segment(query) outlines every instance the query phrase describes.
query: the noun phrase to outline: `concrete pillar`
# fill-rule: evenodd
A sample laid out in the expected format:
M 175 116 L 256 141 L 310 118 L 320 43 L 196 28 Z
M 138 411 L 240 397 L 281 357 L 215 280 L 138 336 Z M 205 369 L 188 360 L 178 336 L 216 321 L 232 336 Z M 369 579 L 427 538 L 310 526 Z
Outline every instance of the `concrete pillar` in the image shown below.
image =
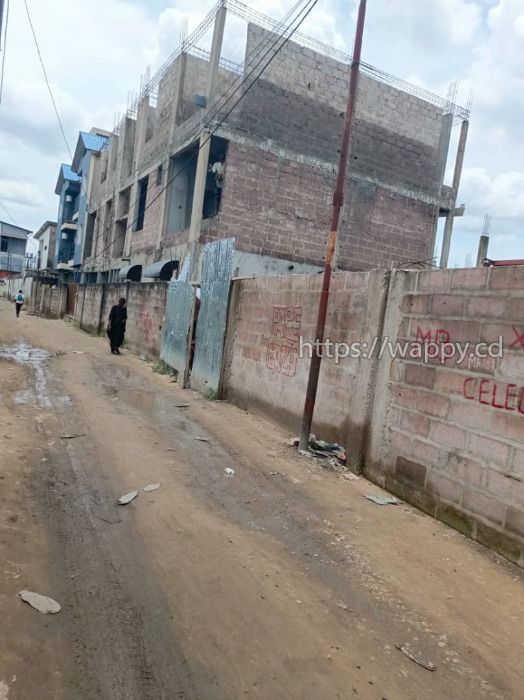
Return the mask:
M 483 260 L 487 257 L 489 242 L 489 235 L 481 235 L 479 241 L 478 251 L 477 258 L 477 264 L 476 262 L 477 267 L 482 266 Z
M 449 150 L 450 140 L 453 123 L 453 114 L 445 114 L 442 118 L 442 123 L 437 154 L 436 179 L 439 184 L 442 185 L 444 179 Z
M 199 149 L 195 181 L 190 228 L 190 240 L 192 252 L 195 253 L 200 234 L 207 173 L 210 148 L 209 132 L 203 131 L 200 137 Z M 210 58 L 207 88 L 207 104 L 206 111 L 208 112 L 216 97 L 216 89 L 218 78 L 219 64 L 222 46 L 227 9 L 223 3 L 216 13 Z M 196 270 L 197 255 L 192 254 L 192 272 Z
M 452 190 L 452 200 L 449 212 L 446 217 L 440 262 L 440 268 L 447 268 L 448 264 L 456 203 L 462 170 L 469 125 L 469 120 L 464 120 L 462 123 L 454 171 Z

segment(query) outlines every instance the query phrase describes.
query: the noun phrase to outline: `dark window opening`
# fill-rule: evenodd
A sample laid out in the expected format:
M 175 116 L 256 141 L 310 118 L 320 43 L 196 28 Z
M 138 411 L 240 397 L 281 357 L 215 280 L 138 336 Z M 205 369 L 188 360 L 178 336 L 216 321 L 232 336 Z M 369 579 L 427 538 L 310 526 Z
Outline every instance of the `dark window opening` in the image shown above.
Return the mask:
M 212 138 L 211 143 L 207 175 L 203 208 L 203 219 L 214 217 L 219 213 L 222 199 L 222 194 L 224 185 L 227 147 L 227 141 L 220 138 Z
M 96 212 L 92 213 L 89 213 L 87 217 L 86 230 L 85 244 L 84 257 L 90 257 L 92 253 L 92 247 L 93 243 L 94 231 L 96 219 Z
M 169 183 L 168 192 L 168 204 L 166 224 L 166 235 L 171 235 L 189 228 L 191 220 L 195 180 L 198 156 L 198 146 L 194 145 L 170 159 L 168 178 Z M 206 219 L 216 216 L 220 209 L 224 181 L 227 141 L 214 136 L 211 141 L 210 154 L 206 178 L 202 217 Z
M 137 200 L 137 206 L 135 226 L 134 231 L 143 230 L 146 205 L 148 184 L 148 176 L 147 176 L 138 181 L 138 185 Z
M 127 219 L 123 219 L 116 222 L 114 229 L 113 245 L 112 258 L 118 258 L 122 257 L 124 251 L 126 234 L 127 224 Z
M 1 237 L 0 242 L 0 251 L 3 252 L 8 252 L 8 238 L 6 237 Z
M 193 146 L 170 159 L 168 175 L 169 184 L 168 189 L 168 205 L 166 225 L 166 234 L 170 235 L 189 228 L 190 224 L 194 190 L 198 147 Z
M 118 197 L 117 214 L 117 219 L 127 217 L 129 210 L 130 204 L 130 200 L 131 188 L 129 187 L 120 192 Z
M 63 213 L 63 223 L 72 222 L 73 218 L 75 214 L 78 210 L 78 192 L 68 189 L 65 194 L 64 206 Z
M 161 164 L 157 167 L 156 176 L 156 184 L 157 186 L 161 186 L 162 182 L 163 170 L 163 164 Z

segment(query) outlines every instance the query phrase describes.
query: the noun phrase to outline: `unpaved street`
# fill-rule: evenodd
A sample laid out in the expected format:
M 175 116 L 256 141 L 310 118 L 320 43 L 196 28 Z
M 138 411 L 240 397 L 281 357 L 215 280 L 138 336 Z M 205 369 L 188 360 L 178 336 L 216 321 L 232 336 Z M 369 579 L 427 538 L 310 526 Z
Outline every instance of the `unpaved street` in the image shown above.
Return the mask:
M 260 700 L 463 700 L 524 698 L 524 592 L 522 571 L 408 506 L 376 506 L 362 495 L 381 491 L 364 480 L 351 481 L 293 453 L 287 433 L 228 404 L 208 401 L 152 371 L 152 366 L 126 351 L 121 357 L 110 355 L 106 340 L 85 335 L 65 323 L 22 314 L 17 321 L 12 305 L 0 299 L 0 622 L 0 700 L 237 700 L 245 697 Z M 22 588 L 49 595 L 63 605 L 60 614 L 45 617 L 16 598 Z M 116 506 L 117 497 L 136 488 L 140 495 L 128 506 Z M 404 644 L 418 662 L 435 664 L 431 672 L 396 648 Z M 160 490 L 144 493 L 143 485 L 160 482 Z M 227 466 L 235 470 L 234 476 L 225 476 Z

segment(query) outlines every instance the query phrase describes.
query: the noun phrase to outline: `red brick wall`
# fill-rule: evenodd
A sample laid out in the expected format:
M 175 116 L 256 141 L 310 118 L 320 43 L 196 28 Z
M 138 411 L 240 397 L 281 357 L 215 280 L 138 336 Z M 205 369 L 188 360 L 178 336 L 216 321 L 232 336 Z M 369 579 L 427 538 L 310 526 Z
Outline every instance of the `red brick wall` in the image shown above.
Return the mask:
M 440 344 L 447 340 L 473 343 L 495 341 L 501 336 L 504 340 L 503 358 L 477 359 L 468 352 L 462 364 L 452 357 L 443 363 L 436 359 L 426 364 L 415 358 L 385 360 L 388 378 L 386 396 L 387 410 L 379 436 L 380 456 L 371 455 L 368 461 L 368 474 L 391 490 L 469 535 L 523 564 L 524 522 L 524 268 L 480 268 L 465 270 L 398 273 L 399 309 L 390 311 L 396 316 L 397 339 L 413 342 L 426 337 Z
M 203 243 L 216 238 L 235 237 L 237 250 L 321 265 L 324 258 L 327 232 L 330 226 L 334 180 L 333 172 L 308 164 L 231 142 L 228 148 L 224 189 L 220 215 L 202 237 Z M 430 257 L 435 223 L 435 210 L 433 206 L 365 181 L 350 179 L 348 183 L 345 207 L 340 227 L 337 264 L 339 268 L 353 270 L 387 269 L 409 261 L 423 260 Z

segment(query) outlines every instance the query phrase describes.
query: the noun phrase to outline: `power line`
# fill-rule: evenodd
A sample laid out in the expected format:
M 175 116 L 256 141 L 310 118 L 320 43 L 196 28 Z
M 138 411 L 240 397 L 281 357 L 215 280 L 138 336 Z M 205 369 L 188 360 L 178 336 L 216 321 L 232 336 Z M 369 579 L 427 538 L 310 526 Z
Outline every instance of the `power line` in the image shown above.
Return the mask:
M 11 220 L 15 226 L 19 226 L 18 225 L 14 218 L 6 207 L 0 199 L 0 207 L 5 211 L 7 215 Z
M 7 0 L 5 10 L 5 25 L 3 47 L 1 70 L 0 83 L 0 105 L 2 101 L 4 81 L 5 71 L 5 65 L 7 49 L 7 35 L 9 16 L 9 12 L 10 2 L 11 1 Z M 0 43 L 1 41 L 1 35 L 0 37 Z
M 253 86 L 267 67 L 274 59 L 309 15 L 319 0 L 307 0 L 305 7 L 300 12 L 290 25 L 285 29 L 290 29 L 293 23 L 299 20 L 297 25 L 291 30 L 288 36 L 278 35 L 274 42 L 262 58 L 228 98 L 222 106 L 218 108 L 203 127 L 202 131 L 208 129 L 217 114 L 242 86 L 254 72 L 256 68 L 278 42 L 283 39 L 281 46 L 278 47 L 275 52 L 264 65 L 259 73 L 226 113 L 222 117 L 218 123 L 211 129 L 206 139 L 201 142 L 195 154 L 186 161 L 185 165 L 174 175 L 145 207 L 144 212 L 159 198 L 179 175 L 186 170 L 190 163 L 194 161 L 202 147 L 211 139 L 213 135 L 219 128 Z M 115 241 L 114 240 L 92 258 L 88 264 L 89 266 L 112 246 Z M 120 235 L 120 237 L 125 236 L 130 229 L 134 226 L 138 219 L 138 214 Z M 299 16 L 304 13 L 302 17 Z
M 72 162 L 73 159 L 72 152 L 66 137 L 63 125 L 61 119 L 54 97 L 50 84 L 44 62 L 41 53 L 38 41 L 30 13 L 27 0 L 24 0 L 24 3 L 29 23 L 32 33 L 39 59 L 53 106 L 58 122 L 61 133 L 63 139 Z

